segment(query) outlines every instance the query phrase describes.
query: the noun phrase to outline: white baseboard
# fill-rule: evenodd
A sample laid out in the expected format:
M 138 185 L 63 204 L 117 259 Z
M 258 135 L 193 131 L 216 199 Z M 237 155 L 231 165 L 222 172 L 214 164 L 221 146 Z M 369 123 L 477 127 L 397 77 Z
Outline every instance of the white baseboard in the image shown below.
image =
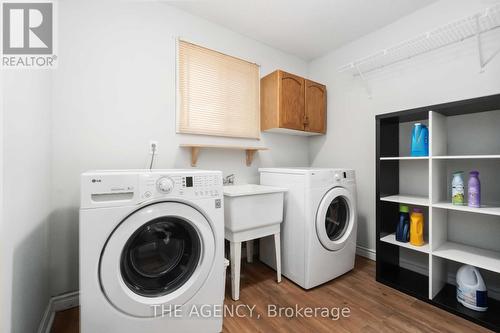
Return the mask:
M 52 303 L 50 299 L 41 321 L 38 329 L 37 333 L 50 333 L 55 314 L 56 313 L 52 311 Z
M 50 333 L 55 315 L 56 312 L 66 310 L 75 307 L 79 305 L 79 291 L 52 297 L 49 301 L 39 326 L 38 333 Z
M 375 250 L 371 249 L 361 246 L 358 245 L 356 248 L 356 254 L 358 255 L 374 261 L 376 260 L 376 254 Z

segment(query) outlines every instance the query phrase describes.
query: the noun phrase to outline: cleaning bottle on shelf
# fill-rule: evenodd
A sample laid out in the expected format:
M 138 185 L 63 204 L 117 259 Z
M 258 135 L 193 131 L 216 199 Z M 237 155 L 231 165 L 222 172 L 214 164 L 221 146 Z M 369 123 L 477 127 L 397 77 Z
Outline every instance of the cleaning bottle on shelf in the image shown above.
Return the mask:
M 413 208 L 410 218 L 411 223 L 410 228 L 410 243 L 415 246 L 420 246 L 424 245 L 424 218 L 422 209 L 418 208 Z
M 429 140 L 429 132 L 427 127 L 423 124 L 419 123 L 415 123 L 412 131 L 411 148 L 411 156 L 429 156 L 429 146 L 428 148 Z
M 406 243 L 409 241 L 410 233 L 410 224 L 409 207 L 405 205 L 400 205 L 399 214 L 399 220 L 396 229 L 396 233 L 395 237 L 397 241 Z
M 453 173 L 452 186 L 452 204 L 457 205 L 464 205 L 464 199 L 465 191 L 463 177 L 463 171 L 458 171 Z
M 480 204 L 481 198 L 481 192 L 480 181 L 478 177 L 480 172 L 476 171 L 472 171 L 469 173 L 468 190 L 468 206 L 478 208 L 482 205 Z
M 479 271 L 476 267 L 468 265 L 463 265 L 458 269 L 456 277 L 457 287 L 456 293 L 457 301 L 466 307 L 476 311 L 485 311 L 488 309 L 487 302 L 488 299 L 486 286 L 482 277 Z

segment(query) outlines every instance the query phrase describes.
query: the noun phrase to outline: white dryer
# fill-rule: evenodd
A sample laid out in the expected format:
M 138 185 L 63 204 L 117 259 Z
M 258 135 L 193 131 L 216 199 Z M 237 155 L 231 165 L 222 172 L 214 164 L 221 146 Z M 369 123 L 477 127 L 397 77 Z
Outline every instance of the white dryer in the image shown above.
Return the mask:
M 224 236 L 222 174 L 216 171 L 172 170 L 126 170 L 122 171 L 98 171 L 84 173 L 81 177 L 80 250 L 80 281 L 81 333 L 116 332 L 124 333 L 197 332 L 220 332 L 222 328 L 222 311 L 224 292 Z
M 356 249 L 357 217 L 355 171 L 346 169 L 291 168 L 260 168 L 260 184 L 284 187 L 290 189 L 285 195 L 285 211 L 284 220 L 281 226 L 282 266 L 282 274 L 302 287 L 308 289 L 317 286 L 333 279 L 353 269 Z M 266 238 L 260 240 L 260 260 L 275 269 L 274 248 L 273 239 Z

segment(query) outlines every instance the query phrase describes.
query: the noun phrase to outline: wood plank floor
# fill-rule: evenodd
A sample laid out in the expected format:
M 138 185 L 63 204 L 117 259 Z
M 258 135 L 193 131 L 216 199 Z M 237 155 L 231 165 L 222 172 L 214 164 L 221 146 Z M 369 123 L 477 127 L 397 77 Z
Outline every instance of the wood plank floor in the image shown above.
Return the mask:
M 337 332 L 341 333 L 352 332 L 400 332 L 425 333 L 490 332 L 485 329 L 430 305 L 378 283 L 375 280 L 375 265 L 373 261 L 357 257 L 355 270 L 337 279 L 307 292 L 286 279 L 279 284 L 275 283 L 275 272 L 258 261 L 251 264 L 242 263 L 241 293 L 239 301 L 235 302 L 230 299 L 230 285 L 226 284 L 226 305 L 246 304 L 251 306 L 256 305 L 255 311 L 260 315 L 260 319 L 256 316 L 243 318 L 229 317 L 224 318 L 223 332 L 239 333 L 244 332 Z M 337 319 L 323 317 L 305 318 L 267 317 L 267 304 L 275 304 L 282 307 L 294 307 L 296 303 L 300 306 L 338 308 L 349 307 L 350 317 Z M 79 310 L 77 308 L 57 313 L 54 322 L 52 333 L 77 333 L 79 325 Z

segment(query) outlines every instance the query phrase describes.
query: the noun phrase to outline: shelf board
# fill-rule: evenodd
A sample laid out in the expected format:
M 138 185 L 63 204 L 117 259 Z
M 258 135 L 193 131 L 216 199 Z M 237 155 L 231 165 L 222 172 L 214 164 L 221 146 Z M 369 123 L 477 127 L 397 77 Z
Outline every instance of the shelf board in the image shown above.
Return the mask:
M 421 252 L 425 253 L 429 253 L 429 249 L 430 249 L 429 245 L 427 242 L 422 246 L 415 246 L 409 243 L 400 242 L 396 240 L 394 232 L 380 239 L 380 241 L 388 243 L 402 247 Z
M 191 147 L 200 148 L 206 148 L 223 149 L 227 149 L 246 150 L 269 150 L 269 148 L 265 147 L 252 146 L 236 145 L 226 145 L 206 144 L 180 144 L 180 147 L 187 148 L 193 148 Z
M 500 331 L 500 316 L 498 315 L 500 312 L 500 301 L 496 300 L 492 298 L 488 298 L 488 310 L 484 312 L 475 311 L 467 308 L 458 302 L 456 298 L 456 286 L 447 283 L 440 292 L 433 298 L 433 302 L 439 306 L 466 319 L 471 320 L 492 330 L 496 331 Z
M 380 198 L 381 201 L 383 201 L 401 203 L 413 205 L 424 206 L 429 206 L 429 198 L 427 197 L 422 196 L 402 195 L 392 195 L 390 196 L 385 196 Z
M 432 156 L 432 159 L 443 160 L 448 160 L 467 159 L 500 159 L 500 155 L 444 155 L 440 156 Z
M 470 246 L 452 242 L 446 242 L 437 249 L 433 251 L 433 255 L 442 258 L 474 266 L 495 272 L 500 273 L 500 252 L 492 251 Z
M 459 205 L 453 205 L 452 203 L 446 202 L 440 202 L 432 204 L 432 207 L 466 212 L 483 214 L 500 216 L 500 204 L 499 206 L 489 205 L 483 205 L 479 208 L 470 207 L 466 205 L 461 206 Z
M 191 151 L 191 166 L 195 167 L 196 166 L 200 149 L 203 149 L 207 148 L 212 149 L 223 149 L 244 150 L 246 153 L 246 165 L 249 166 L 252 164 L 254 155 L 257 151 L 266 150 L 270 149 L 266 147 L 246 146 L 226 145 L 202 144 L 180 144 L 180 148 L 189 148 Z
M 402 157 L 380 157 L 381 162 L 382 161 L 387 160 L 428 160 L 429 158 L 429 156 L 420 156 L 416 157 L 410 156 L 404 156 Z

